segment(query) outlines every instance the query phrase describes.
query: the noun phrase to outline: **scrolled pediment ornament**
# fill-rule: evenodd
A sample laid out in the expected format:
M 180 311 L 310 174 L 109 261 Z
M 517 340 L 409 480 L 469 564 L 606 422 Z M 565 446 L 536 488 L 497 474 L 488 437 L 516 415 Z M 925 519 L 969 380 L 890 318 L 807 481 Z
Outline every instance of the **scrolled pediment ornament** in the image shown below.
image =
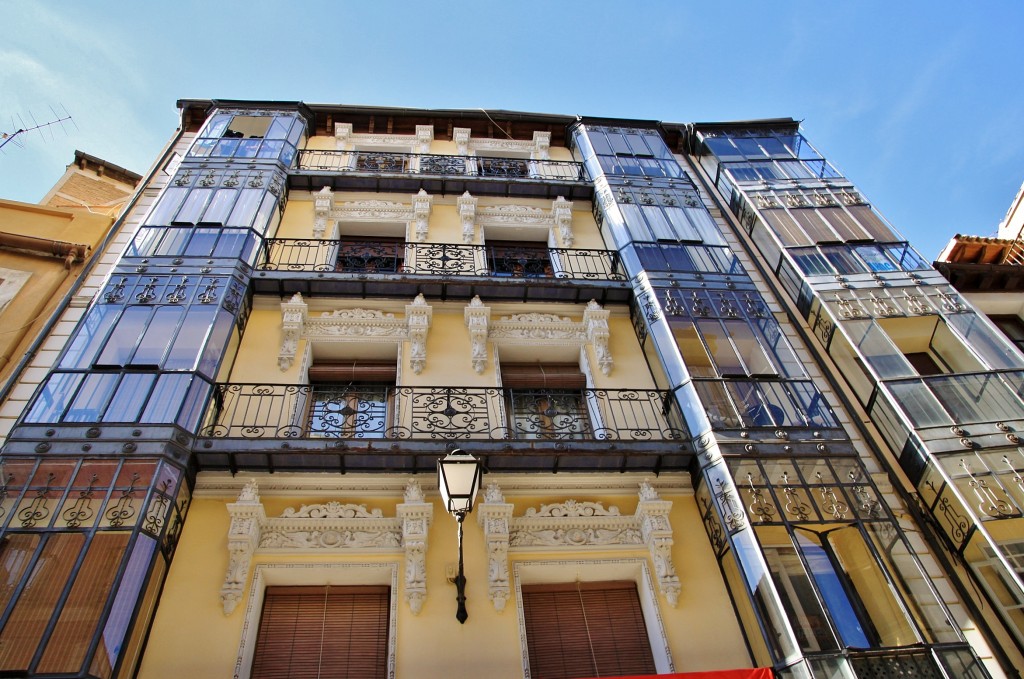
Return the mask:
M 395 342 L 410 341 L 410 365 L 414 373 L 419 374 L 425 366 L 427 333 L 431 324 L 432 309 L 421 293 L 406 308 L 405 318 L 398 318 L 393 314 L 374 309 L 355 308 L 323 312 L 318 316 L 310 316 L 307 304 L 297 292 L 290 300 L 281 304 L 283 337 L 278 359 L 279 369 L 284 372 L 291 367 L 297 354 L 299 338 L 314 342 L 329 342 L 364 341 L 369 338 Z
M 245 587 L 252 558 L 262 554 L 329 552 L 403 554 L 405 558 L 405 597 L 413 613 L 419 613 L 426 595 L 425 562 L 428 529 L 432 519 L 432 505 L 424 501 L 417 482 L 411 480 L 406 488 L 405 501 L 397 506 L 395 517 L 385 517 L 381 509 L 369 509 L 364 505 L 334 501 L 285 509 L 280 516 L 268 518 L 259 497 L 255 481 L 250 481 L 243 489 L 237 501 L 228 505 L 231 522 L 228 534 L 229 565 L 220 594 L 225 615 L 230 615 L 241 598 Z
M 572 499 L 528 509 L 521 517 L 513 517 L 513 506 L 505 501 L 496 483 L 490 484 L 478 509 L 478 522 L 484 531 L 488 557 L 489 593 L 497 610 L 502 610 L 508 597 L 508 550 L 627 548 L 647 547 L 653 562 L 660 591 L 672 606 L 676 606 L 681 587 L 672 559 L 673 533 L 669 518 L 672 502 L 661 499 L 646 479 L 639 488 L 639 501 L 636 512 L 629 516 L 623 516 L 617 507 L 605 507 L 601 502 L 581 502 Z
M 607 375 L 611 373 L 614 363 L 609 347 L 610 334 L 608 320 L 610 313 L 594 300 L 590 300 L 586 308 L 581 322 L 576 322 L 572 318 L 549 313 L 536 312 L 512 314 L 493 321 L 488 320 L 486 327 L 486 339 L 500 345 L 520 346 L 525 345 L 542 345 L 590 347 L 603 374 Z M 473 327 L 469 323 L 470 305 L 467 309 L 467 324 L 473 340 Z M 477 352 L 474 345 L 474 361 L 487 354 L 483 351 Z

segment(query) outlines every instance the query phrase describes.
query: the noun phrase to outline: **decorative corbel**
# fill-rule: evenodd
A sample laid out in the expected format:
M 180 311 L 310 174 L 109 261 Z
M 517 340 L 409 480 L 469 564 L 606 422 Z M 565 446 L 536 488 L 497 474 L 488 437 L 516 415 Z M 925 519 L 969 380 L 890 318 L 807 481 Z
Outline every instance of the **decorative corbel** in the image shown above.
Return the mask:
M 244 486 L 235 503 L 228 504 L 227 509 L 231 518 L 227 544 L 229 563 L 220 593 L 224 614 L 230 616 L 242 597 L 253 555 L 260 542 L 261 524 L 266 518 L 258 493 L 258 487 L 255 480 L 251 480 Z
M 430 145 L 434 138 L 434 127 L 431 125 L 417 125 L 415 129 L 416 131 L 416 140 L 419 147 L 419 153 L 425 154 L 430 152 Z
M 545 160 L 549 159 L 549 151 L 551 140 L 551 133 L 546 131 L 535 131 L 533 135 L 534 146 L 533 155 L 534 159 L 541 160 Z
M 301 293 L 296 292 L 288 302 L 281 302 L 283 339 L 278 358 L 279 369 L 284 372 L 291 367 L 297 352 L 299 338 L 301 337 L 308 313 L 308 306 L 303 300 Z
M 412 613 L 416 615 L 421 611 L 426 595 L 426 585 L 425 562 L 428 529 L 432 521 L 433 506 L 425 501 L 423 492 L 418 482 L 410 479 L 405 488 L 404 495 L 404 503 L 398 504 L 396 511 L 402 526 L 402 544 L 405 554 L 405 597 Z
M 653 562 L 660 591 L 671 605 L 676 607 L 681 588 L 680 581 L 675 571 L 671 554 L 673 543 L 673 533 L 668 517 L 671 507 L 671 501 L 661 500 L 657 492 L 651 485 L 647 479 L 640 484 L 638 506 L 635 514 L 640 521 L 643 540 L 648 547 Z
M 563 247 L 572 247 L 574 241 L 574 237 L 572 229 L 572 211 L 573 203 L 566 200 L 563 196 L 558 196 L 556 200 L 552 202 L 552 212 L 553 228 L 557 233 Z
M 353 131 L 353 127 L 351 123 L 335 123 L 335 128 L 336 150 L 345 150 L 350 144 Z
M 488 557 L 488 574 L 489 594 L 495 608 L 499 613 L 503 610 L 510 595 L 508 564 L 508 552 L 510 540 L 510 524 L 513 512 L 513 505 L 505 502 L 499 486 L 492 482 L 484 489 L 484 502 L 478 506 L 477 517 L 478 522 L 483 528 Z
M 482 374 L 487 364 L 487 348 L 488 326 L 490 319 L 491 309 L 483 304 L 479 296 L 475 296 L 464 310 L 465 323 L 469 331 L 471 343 L 471 359 L 473 368 L 478 374 Z
M 324 239 L 326 234 L 331 211 L 334 206 L 334 195 L 329 186 L 324 186 L 315 196 L 314 210 L 315 218 L 313 230 L 313 238 Z
M 453 128 L 452 137 L 456 144 L 458 155 L 466 156 L 469 155 L 469 144 L 471 129 L 469 128 Z
M 433 197 L 429 195 L 421 188 L 419 192 L 412 197 L 415 219 L 415 225 L 414 234 L 417 242 L 424 242 L 427 236 L 428 230 L 428 221 L 432 206 Z
M 608 345 L 610 335 L 608 321 L 610 312 L 604 309 L 594 300 L 590 300 L 584 312 L 583 323 L 588 339 L 593 348 L 599 366 L 603 374 L 609 375 L 613 366 L 613 362 Z
M 470 244 L 475 240 L 476 234 L 475 221 L 478 198 L 471 196 L 467 190 L 463 195 L 458 198 L 458 209 L 462 226 L 463 239 L 465 243 Z
M 405 305 L 408 336 L 410 344 L 410 366 L 415 374 L 420 374 L 425 366 L 426 358 L 426 344 L 427 332 L 431 322 L 432 310 L 422 294 L 418 294 L 412 304 Z

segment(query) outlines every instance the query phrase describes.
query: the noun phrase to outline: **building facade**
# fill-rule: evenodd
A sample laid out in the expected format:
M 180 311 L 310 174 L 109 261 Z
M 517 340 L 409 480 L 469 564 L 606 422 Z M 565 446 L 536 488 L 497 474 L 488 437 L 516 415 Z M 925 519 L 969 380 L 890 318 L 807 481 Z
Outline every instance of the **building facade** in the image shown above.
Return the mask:
M 1014 677 L 1024 662 L 1023 588 L 1018 567 L 1024 460 L 1014 432 L 1024 423 L 1021 352 L 921 258 L 788 119 L 715 124 L 685 124 L 504 112 L 395 109 L 274 102 L 182 100 L 181 126 L 135 194 L 108 247 L 23 371 L 0 412 L 3 446 L 0 671 L 19 676 L 100 677 L 130 676 L 575 677 L 660 675 L 740 677 Z M 478 458 L 487 474 L 464 533 L 439 500 L 435 468 L 456 447 Z M 464 554 L 468 620 L 455 619 L 456 582 Z

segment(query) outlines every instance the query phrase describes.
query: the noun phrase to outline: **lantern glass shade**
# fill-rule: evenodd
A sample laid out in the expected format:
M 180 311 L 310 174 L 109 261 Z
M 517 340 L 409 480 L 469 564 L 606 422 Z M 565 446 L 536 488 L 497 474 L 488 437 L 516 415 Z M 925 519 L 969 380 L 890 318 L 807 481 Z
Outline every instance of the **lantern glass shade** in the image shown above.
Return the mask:
M 470 512 L 481 483 L 482 470 L 479 460 L 473 456 L 456 449 L 438 462 L 438 486 L 447 511 L 453 514 L 466 513 Z

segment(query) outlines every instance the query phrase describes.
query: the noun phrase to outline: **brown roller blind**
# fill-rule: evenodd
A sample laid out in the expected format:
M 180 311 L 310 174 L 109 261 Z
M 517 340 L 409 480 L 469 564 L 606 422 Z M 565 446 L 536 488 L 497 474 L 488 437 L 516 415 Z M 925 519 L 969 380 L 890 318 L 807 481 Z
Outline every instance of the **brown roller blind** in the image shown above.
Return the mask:
M 518 364 L 514 363 L 501 365 L 502 386 L 513 388 L 539 388 L 582 389 L 586 387 L 586 379 L 577 364 Z
M 631 581 L 610 581 L 536 585 L 523 585 L 522 596 L 531 675 L 537 679 L 568 679 L 588 677 L 654 674 L 656 670 L 635 583 Z
M 314 677 L 321 679 L 369 679 L 387 676 L 387 639 L 390 589 L 385 586 L 317 586 L 313 587 L 267 587 L 254 655 L 251 679 L 288 679 Z
M 357 381 L 394 383 L 397 377 L 397 362 L 342 361 L 340 362 L 326 362 L 313 364 L 309 369 L 309 378 L 311 382 L 352 382 Z

